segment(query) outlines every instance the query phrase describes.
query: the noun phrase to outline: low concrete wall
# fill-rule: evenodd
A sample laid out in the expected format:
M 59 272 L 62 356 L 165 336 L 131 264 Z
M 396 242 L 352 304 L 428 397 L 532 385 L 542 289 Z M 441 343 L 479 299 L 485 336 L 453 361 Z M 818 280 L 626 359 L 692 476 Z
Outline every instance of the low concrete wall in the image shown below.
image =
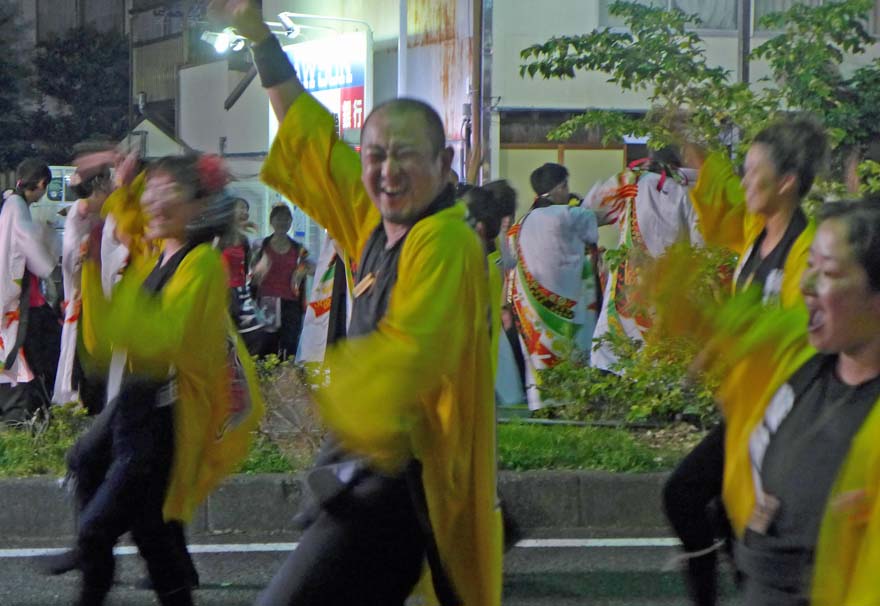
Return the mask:
M 499 490 L 505 507 L 524 532 L 580 531 L 586 534 L 639 533 L 657 534 L 666 528 L 660 505 L 660 496 L 665 474 L 621 474 L 581 471 L 502 473 L 499 477 Z M 233 476 L 215 491 L 200 508 L 188 530 L 191 536 L 231 533 L 254 534 L 288 533 L 294 531 L 291 521 L 301 501 L 303 489 L 300 477 L 280 474 Z M 75 525 L 71 500 L 55 478 L 0 479 L 0 536 L 9 540 L 65 538 L 73 536 Z

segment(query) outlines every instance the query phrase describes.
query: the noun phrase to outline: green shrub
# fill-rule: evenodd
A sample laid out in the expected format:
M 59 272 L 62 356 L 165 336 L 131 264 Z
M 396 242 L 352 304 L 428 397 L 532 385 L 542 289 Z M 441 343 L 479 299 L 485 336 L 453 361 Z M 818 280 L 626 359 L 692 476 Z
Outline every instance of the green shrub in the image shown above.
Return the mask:
M 640 472 L 670 469 L 680 457 L 679 453 L 654 450 L 634 438 L 631 434 L 624 430 L 604 428 L 536 425 L 521 422 L 498 425 L 498 455 L 500 468 L 515 471 L 539 469 L 590 469 L 617 472 Z
M 64 475 L 66 468 L 64 456 L 79 435 L 90 422 L 83 408 L 74 403 L 52 407 L 49 415 L 40 410 L 31 421 L 17 426 L 0 429 L 0 476 Z
M 702 425 L 711 424 L 717 417 L 711 382 L 691 379 L 688 370 L 697 349 L 695 345 L 683 339 L 667 340 L 659 347 L 650 345 L 642 347 L 624 335 L 609 333 L 607 340 L 620 360 L 614 367 L 621 375 L 606 372 L 589 366 L 572 356 L 552 369 L 542 372 L 542 393 L 548 402 L 556 403 L 561 406 L 550 411 L 551 415 L 569 419 L 591 421 L 618 421 L 624 423 L 654 423 L 661 424 L 683 419 Z

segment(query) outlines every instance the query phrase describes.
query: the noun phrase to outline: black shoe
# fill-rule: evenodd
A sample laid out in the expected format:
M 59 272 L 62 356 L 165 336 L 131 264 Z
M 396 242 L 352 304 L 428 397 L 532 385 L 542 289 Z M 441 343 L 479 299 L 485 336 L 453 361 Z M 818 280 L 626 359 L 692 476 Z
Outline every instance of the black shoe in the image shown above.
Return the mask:
M 55 576 L 64 574 L 79 568 L 80 556 L 78 549 L 70 549 L 61 553 L 48 556 L 41 558 L 39 563 L 43 574 Z

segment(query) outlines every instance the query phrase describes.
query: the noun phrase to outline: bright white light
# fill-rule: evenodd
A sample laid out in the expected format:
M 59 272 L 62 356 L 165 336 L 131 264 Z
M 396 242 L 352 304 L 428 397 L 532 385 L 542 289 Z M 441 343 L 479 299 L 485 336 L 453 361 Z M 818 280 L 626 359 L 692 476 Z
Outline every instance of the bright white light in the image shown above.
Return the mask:
M 231 41 L 231 37 L 225 32 L 218 33 L 216 38 L 214 42 L 214 49 L 218 54 L 222 54 L 229 50 L 230 45 Z

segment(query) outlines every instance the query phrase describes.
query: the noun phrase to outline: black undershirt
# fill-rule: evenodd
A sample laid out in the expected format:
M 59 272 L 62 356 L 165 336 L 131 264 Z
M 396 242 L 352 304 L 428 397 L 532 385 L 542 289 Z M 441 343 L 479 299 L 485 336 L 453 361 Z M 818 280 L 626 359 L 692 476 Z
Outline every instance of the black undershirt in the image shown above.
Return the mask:
M 776 549 L 801 549 L 809 551 L 814 549 L 832 486 L 850 449 L 853 438 L 880 397 L 880 376 L 856 386 L 845 385 L 838 377 L 835 370 L 837 359 L 836 355 L 819 355 L 812 360 L 818 367 L 771 439 L 763 459 L 761 474 L 764 491 L 777 497 L 781 504 L 766 535 L 750 534 L 749 546 Z
M 737 290 L 741 290 L 750 285 L 758 285 L 763 289 L 768 277 L 773 270 L 783 270 L 788 255 L 794 243 L 805 229 L 808 223 L 806 215 L 801 208 L 797 207 L 781 240 L 767 256 L 761 258 L 760 253 L 761 246 L 766 236 L 766 229 L 762 231 L 752 246 L 749 256 L 743 265 L 736 283 Z

